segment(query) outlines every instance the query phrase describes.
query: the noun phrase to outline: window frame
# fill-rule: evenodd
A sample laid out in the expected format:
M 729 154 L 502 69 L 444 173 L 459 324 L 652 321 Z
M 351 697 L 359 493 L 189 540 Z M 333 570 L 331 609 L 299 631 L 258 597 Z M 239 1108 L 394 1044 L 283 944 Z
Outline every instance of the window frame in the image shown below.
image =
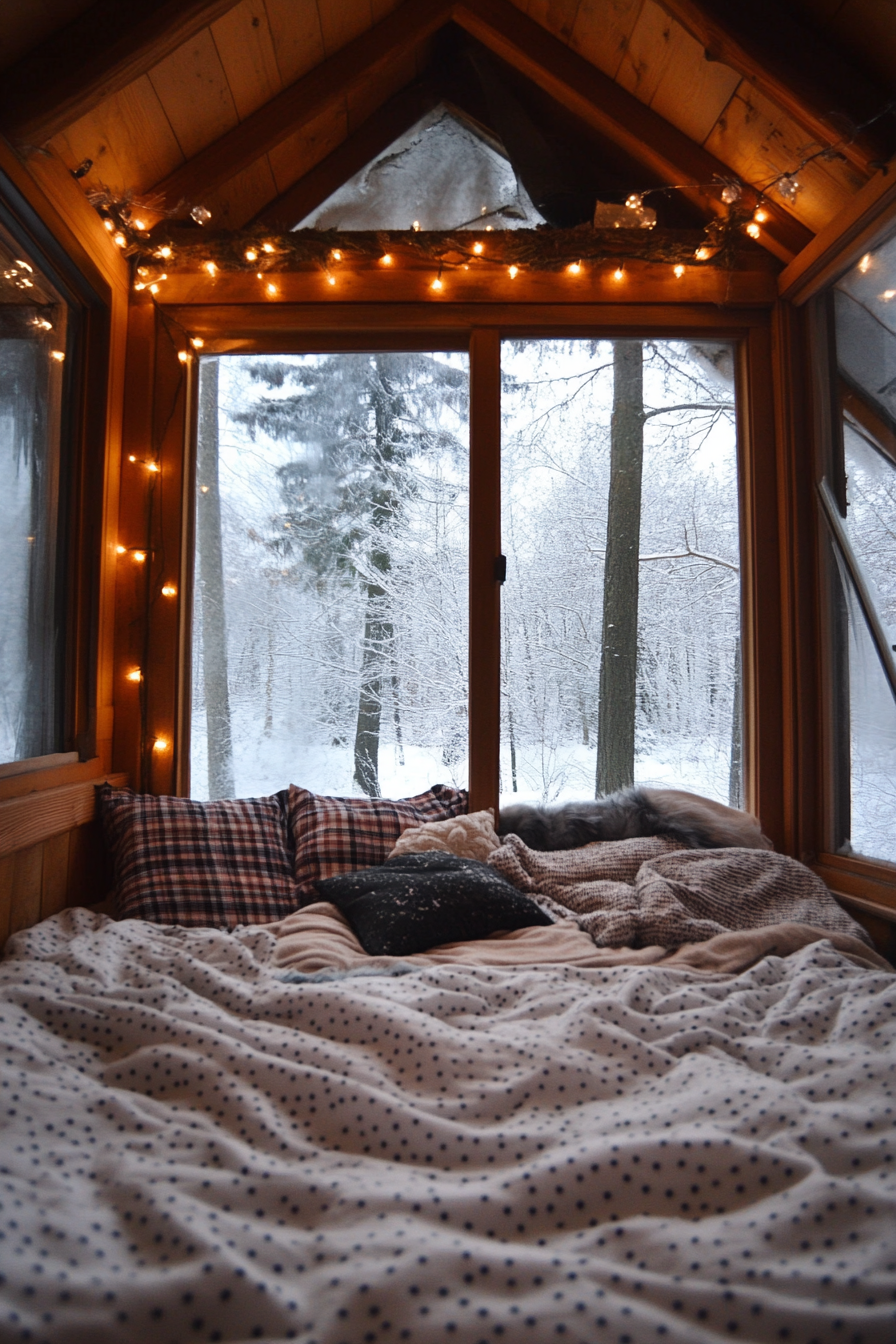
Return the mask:
M 0 222 L 35 261 L 67 305 L 68 317 L 61 408 L 53 622 L 56 646 L 54 679 L 56 750 L 48 754 L 19 760 L 0 767 L 4 775 L 23 775 L 33 770 L 93 760 L 96 756 L 102 542 L 112 295 L 98 274 L 88 278 L 10 177 L 0 168 Z
M 741 540 L 745 805 L 758 813 L 775 846 L 786 849 L 785 762 L 786 683 L 782 645 L 782 570 L 778 528 L 777 443 L 780 427 L 774 402 L 772 312 L 768 303 L 722 310 L 708 304 L 493 303 L 461 304 L 402 303 L 212 304 L 204 302 L 157 305 L 143 299 L 133 305 L 128 367 L 141 370 L 141 383 L 126 403 L 125 455 L 151 439 L 160 461 L 165 503 L 147 519 L 144 497 L 137 503 L 122 490 L 122 516 L 146 523 L 152 569 L 145 581 L 152 592 L 177 572 L 178 612 L 155 601 L 142 605 L 136 589 L 126 596 L 118 621 L 141 631 L 122 651 L 116 673 L 118 687 L 132 660 L 144 670 L 144 680 L 116 714 L 116 728 L 129 735 L 128 753 L 139 788 L 184 795 L 188 792 L 190 693 L 189 675 L 197 382 L 193 362 L 177 358 L 199 337 L 203 354 L 262 354 L 373 350 L 468 349 L 471 363 L 470 776 L 471 809 L 497 805 L 499 731 L 499 585 L 493 573 L 500 533 L 500 340 L 507 338 L 698 338 L 728 341 L 735 347 Z M 172 738 L 172 751 L 152 752 L 151 743 L 159 733 Z M 165 575 L 156 565 L 164 555 Z

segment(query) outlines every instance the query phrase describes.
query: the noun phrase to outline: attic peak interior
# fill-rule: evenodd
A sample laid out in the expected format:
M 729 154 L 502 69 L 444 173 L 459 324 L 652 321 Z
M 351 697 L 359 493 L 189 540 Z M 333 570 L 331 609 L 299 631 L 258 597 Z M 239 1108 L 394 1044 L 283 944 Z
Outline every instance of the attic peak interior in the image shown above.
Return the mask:
M 832 1338 L 837 1310 L 864 1341 L 894 1337 L 876 1222 L 890 1217 L 857 1134 L 884 1114 L 872 1036 L 856 1045 L 867 1079 L 826 1035 L 835 1082 L 763 1074 L 774 1097 L 741 1134 L 729 1098 L 748 1083 L 731 1062 L 776 1040 L 777 986 L 813 1020 L 881 1021 L 896 917 L 896 31 L 891 0 L 147 0 L 9 0 L 0 13 L 0 944 L 6 942 L 8 1040 L 61 1064 L 59 1097 L 38 1107 L 48 1134 L 66 1107 L 78 1125 L 60 1150 L 58 1239 L 79 1235 L 79 1205 L 95 1208 L 92 1248 L 120 1267 L 91 1279 L 75 1256 L 51 1292 L 27 1271 L 9 1292 L 9 1339 L 161 1339 L 143 1272 L 151 1264 L 171 1338 L 411 1339 L 521 1337 L 523 1277 L 536 1334 L 643 1340 L 681 1328 L 681 1338 Z M 690 1196 L 665 1175 L 682 1246 L 693 1222 L 761 1256 L 754 1233 L 830 1177 L 837 1211 L 855 1199 L 861 1270 L 814 1268 L 789 1231 L 778 1249 L 821 1302 L 817 1323 L 786 1277 L 756 1299 L 745 1269 L 729 1324 L 720 1266 L 690 1271 L 657 1229 L 661 1130 L 681 1097 L 674 1143 L 736 1144 L 771 1186 L 710 1196 L 700 1168 Z M 78 1143 L 92 1144 L 73 1060 L 87 1046 L 103 1144 L 136 1180 L 74 1175 Z M 714 995 L 745 995 L 757 1018 L 712 1053 L 676 1055 L 676 1031 L 710 1032 Z M 190 1113 L 216 1193 L 172 1192 L 171 1224 L 157 1194 L 169 1149 L 200 1184 L 179 1125 Z M 616 1222 L 655 1284 L 619 1287 Z M 377 1013 L 386 1012 L 417 1082 L 382 1054 Z M 569 1069 L 594 1125 L 596 1155 L 565 1091 Z M 166 1002 L 157 1055 L 144 975 Z M 631 1190 L 608 1154 L 633 1134 Z M 628 1049 L 647 1052 L 613 1090 L 609 1076 Z M 171 1286 L 174 1265 L 201 1307 L 191 1316 Z M 852 1117 L 835 1141 L 825 1088 Z M 215 1014 L 194 1051 L 202 984 Z M 842 1172 L 811 1137 L 830 1125 Z M 566 1006 L 584 1021 L 581 1051 L 564 1026 Z M 176 1056 L 185 1073 L 183 1115 L 169 1077 Z M 654 1066 L 663 1104 L 640 1114 Z M 368 1290 L 335 1266 L 354 1256 L 367 1275 Z M 37 1227 L 44 1206 L 13 1163 Z M 49 1010 L 31 1003 L 33 975 L 47 988 Z M 402 1236 L 424 1248 L 411 1275 Z M 263 1311 L 246 1295 L 255 1260 Z M 786 1050 L 815 1048 L 794 1026 Z M 260 1182 L 258 1235 L 246 1229 Z

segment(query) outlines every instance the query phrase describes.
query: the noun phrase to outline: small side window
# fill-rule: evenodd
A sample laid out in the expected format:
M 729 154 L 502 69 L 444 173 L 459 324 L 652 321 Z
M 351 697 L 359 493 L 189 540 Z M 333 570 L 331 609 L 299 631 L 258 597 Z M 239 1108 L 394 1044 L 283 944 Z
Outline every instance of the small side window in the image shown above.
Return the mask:
M 0 764 L 49 754 L 62 749 L 62 621 L 59 547 L 61 440 L 72 330 L 69 308 L 32 253 L 0 224 L 0 480 L 0 631 Z

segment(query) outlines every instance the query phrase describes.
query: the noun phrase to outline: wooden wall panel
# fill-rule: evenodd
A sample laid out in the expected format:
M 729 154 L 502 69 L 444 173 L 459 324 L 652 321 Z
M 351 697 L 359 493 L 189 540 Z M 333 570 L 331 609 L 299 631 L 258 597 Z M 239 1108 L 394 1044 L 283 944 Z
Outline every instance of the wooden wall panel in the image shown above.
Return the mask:
M 9 934 L 36 924 L 40 919 L 41 893 L 43 870 L 44 844 L 39 844 L 17 851 L 14 856 L 12 886 L 10 894 Z
M 278 193 L 268 156 L 264 156 L 214 191 L 204 194 L 199 203 L 211 211 L 214 227 L 227 229 L 240 229 L 250 220 Z
M 393 68 L 382 72 L 381 76 L 367 84 L 350 90 L 347 98 L 348 120 L 348 131 L 353 132 L 359 129 L 367 119 L 378 111 L 388 99 L 397 94 L 415 80 L 418 70 L 417 53 L 411 53 Z
M 327 3 L 327 0 L 320 0 L 318 7 L 322 37 L 326 56 L 331 56 L 352 40 L 367 30 L 372 25 L 370 0 L 338 0 L 338 3 Z
M 581 0 L 573 24 L 569 46 L 610 77 L 615 78 L 625 53 L 630 36 L 641 9 L 642 0 Z
M 316 0 L 264 0 L 282 86 L 286 87 L 305 74 L 324 59 L 324 47 Z
M 513 0 L 520 9 L 566 43 L 570 42 L 575 22 L 580 6 L 580 0 Z
M 189 158 L 237 124 L 239 117 L 223 66 L 210 30 L 206 27 L 154 68 L 148 77 L 170 124 L 184 157 Z
M 69 903 L 68 894 L 69 860 L 71 832 L 66 832 L 50 839 L 43 844 L 40 918 L 45 919 L 63 909 Z
M 646 0 L 634 27 L 617 74 L 618 82 L 698 143 L 704 142 L 741 81 L 739 74 L 720 62 L 707 60 L 702 46 L 654 0 Z
M 211 26 L 211 33 L 227 80 L 238 117 L 242 120 L 277 93 L 284 85 L 279 71 L 269 24 L 263 0 L 243 0 Z
M 149 77 L 142 77 L 106 99 L 97 107 L 54 137 L 49 143 L 68 168 L 73 170 L 87 158 L 93 160 L 93 167 L 83 180 L 83 186 L 97 188 L 104 185 L 113 189 L 143 191 L 168 174 L 184 160 L 182 152 Z
M 746 181 L 756 184 L 768 183 L 780 173 L 793 168 L 817 146 L 807 145 L 805 132 L 758 91 L 745 85 L 731 100 L 720 120 L 706 140 L 706 148 L 728 165 Z M 844 206 L 865 180 L 855 169 L 842 162 L 825 164 L 817 160 L 799 172 L 799 180 L 804 185 L 791 212 L 816 233 Z
M 347 136 L 347 116 L 344 104 L 325 110 L 317 117 L 271 150 L 268 156 L 278 195 L 283 192 L 340 145 Z

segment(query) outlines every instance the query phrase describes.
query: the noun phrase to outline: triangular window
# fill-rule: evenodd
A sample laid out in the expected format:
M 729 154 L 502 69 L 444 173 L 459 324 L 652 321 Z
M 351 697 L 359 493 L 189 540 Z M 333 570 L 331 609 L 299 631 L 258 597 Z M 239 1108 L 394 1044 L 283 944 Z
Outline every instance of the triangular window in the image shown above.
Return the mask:
M 424 230 L 455 230 L 463 227 L 505 229 L 535 226 L 544 223 L 499 144 L 441 103 L 302 220 L 297 227 L 334 228 L 345 230 L 402 230 L 417 227 Z

